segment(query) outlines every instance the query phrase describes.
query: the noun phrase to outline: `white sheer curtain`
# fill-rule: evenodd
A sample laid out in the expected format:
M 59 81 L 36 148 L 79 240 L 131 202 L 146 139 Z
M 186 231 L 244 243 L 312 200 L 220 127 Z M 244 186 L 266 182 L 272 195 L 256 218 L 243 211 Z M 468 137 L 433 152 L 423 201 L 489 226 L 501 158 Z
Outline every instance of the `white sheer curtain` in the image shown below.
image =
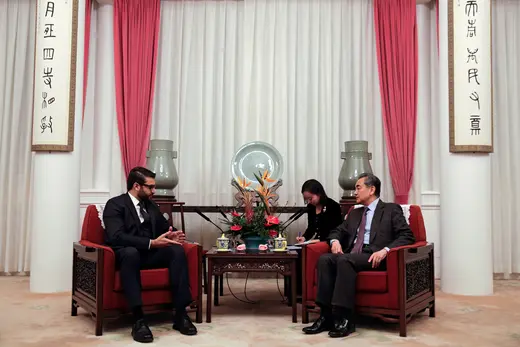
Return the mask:
M 2 199 L 0 199 L 0 273 L 15 273 L 28 271 L 29 267 L 30 238 L 28 234 L 29 227 L 28 223 L 29 217 L 32 154 L 31 149 L 34 60 L 35 28 L 35 18 L 36 2 L 31 0 L 1 0 L 0 5 L 0 185 L 2 189 Z
M 337 182 L 342 162 L 340 155 L 345 140 L 369 140 L 369 150 L 373 153 L 372 168 L 383 181 L 382 197 L 390 201 L 393 196 L 387 165 L 384 144 L 371 2 L 364 0 L 341 1 L 331 0 L 247 0 L 242 1 L 163 1 L 162 6 L 160 49 L 152 139 L 173 139 L 180 156 L 176 162 L 180 179 L 176 194 L 179 200 L 192 204 L 232 204 L 234 191 L 230 184 L 230 162 L 235 151 L 246 142 L 257 140 L 269 142 L 279 150 L 284 159 L 283 185 L 279 190 L 281 204 L 302 205 L 300 190 L 305 179 L 315 178 L 322 182 L 330 196 L 339 201 L 342 192 Z
M 506 278 L 513 273 L 520 274 L 520 215 L 518 211 L 520 192 L 520 185 L 519 181 L 520 173 L 520 88 L 519 84 L 520 74 L 519 60 L 520 54 L 520 1 L 514 0 L 494 0 L 493 5 L 493 61 L 494 123 L 494 152 L 492 156 L 493 231 L 494 273 L 503 273 Z

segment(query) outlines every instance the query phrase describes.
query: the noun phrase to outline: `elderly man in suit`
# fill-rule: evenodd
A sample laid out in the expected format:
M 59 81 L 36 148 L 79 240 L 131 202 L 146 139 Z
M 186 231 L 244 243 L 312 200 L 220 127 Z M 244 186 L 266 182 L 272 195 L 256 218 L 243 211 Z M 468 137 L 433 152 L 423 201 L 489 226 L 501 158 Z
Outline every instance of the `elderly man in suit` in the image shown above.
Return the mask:
M 132 311 L 135 320 L 132 330 L 132 335 L 135 341 L 147 343 L 153 341 L 153 336 L 144 318 L 142 306 L 140 269 L 169 268 L 169 273 L 171 290 L 175 312 L 173 320 L 173 328 L 186 335 L 194 335 L 198 332 L 186 312 L 186 308 L 192 301 L 189 284 L 188 267 L 186 256 L 182 244 L 186 240 L 183 232 L 169 226 L 168 222 L 160 212 L 159 207 L 150 199 L 155 192 L 155 173 L 143 167 L 136 167 L 130 171 L 127 180 L 127 193 L 110 199 L 104 209 L 103 218 L 106 228 L 105 243 L 112 247 L 116 256 L 116 264 L 120 270 L 121 282 L 128 304 Z
M 399 204 L 382 202 L 379 197 L 381 182 L 375 175 L 365 173 L 360 175 L 356 183 L 356 201 L 365 207 L 352 210 L 345 221 L 329 233 L 328 241 L 331 246 L 331 253 L 322 255 L 318 262 L 318 289 L 316 302 L 321 310 L 320 317 L 310 326 L 302 329 L 307 334 L 316 334 L 329 330 L 329 337 L 344 337 L 355 331 L 354 315 L 355 303 L 356 280 L 358 271 L 367 271 L 385 268 L 386 264 L 385 259 L 390 249 L 401 246 L 413 244 L 415 240 L 412 232 L 404 217 L 402 209 Z

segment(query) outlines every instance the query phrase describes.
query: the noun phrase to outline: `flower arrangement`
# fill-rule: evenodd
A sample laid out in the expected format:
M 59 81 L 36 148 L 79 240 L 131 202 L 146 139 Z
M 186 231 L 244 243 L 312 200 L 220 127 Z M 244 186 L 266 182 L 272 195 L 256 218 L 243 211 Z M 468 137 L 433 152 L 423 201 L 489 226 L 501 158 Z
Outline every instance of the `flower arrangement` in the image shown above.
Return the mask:
M 270 202 L 275 195 L 267 183 L 275 182 L 271 177 L 267 170 L 262 174 L 254 174 L 259 184 L 255 189 L 250 188 L 251 182 L 246 182 L 246 178 L 242 179 L 238 178 L 231 183 L 238 189 L 237 197 L 243 204 L 244 210 L 241 214 L 236 211 L 231 211 L 231 219 L 221 220 L 230 227 L 226 234 L 234 238 L 240 237 L 243 240 L 249 237 L 260 237 L 264 239 L 273 238 L 284 232 L 286 225 L 280 222 L 279 216 L 276 215 L 275 208 Z

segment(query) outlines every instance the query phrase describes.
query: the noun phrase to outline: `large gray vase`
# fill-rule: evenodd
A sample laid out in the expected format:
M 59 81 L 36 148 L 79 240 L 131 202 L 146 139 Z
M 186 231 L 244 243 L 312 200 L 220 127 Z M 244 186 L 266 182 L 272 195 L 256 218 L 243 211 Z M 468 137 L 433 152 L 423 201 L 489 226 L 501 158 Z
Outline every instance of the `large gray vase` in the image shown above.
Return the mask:
M 362 173 L 372 173 L 372 169 L 369 160 L 372 160 L 372 154 L 368 152 L 368 141 L 347 141 L 344 143 L 345 147 L 345 152 L 341 152 L 341 157 L 344 161 L 340 173 L 338 180 L 339 184 L 344 191 L 343 194 L 343 199 L 351 198 L 355 196 L 355 186 L 358 176 Z
M 147 163 L 146 161 L 147 168 L 156 173 L 156 196 L 174 197 L 173 189 L 177 186 L 179 179 L 173 159 L 177 158 L 177 152 L 173 150 L 173 141 L 167 140 L 150 140 L 150 148 L 147 152 Z

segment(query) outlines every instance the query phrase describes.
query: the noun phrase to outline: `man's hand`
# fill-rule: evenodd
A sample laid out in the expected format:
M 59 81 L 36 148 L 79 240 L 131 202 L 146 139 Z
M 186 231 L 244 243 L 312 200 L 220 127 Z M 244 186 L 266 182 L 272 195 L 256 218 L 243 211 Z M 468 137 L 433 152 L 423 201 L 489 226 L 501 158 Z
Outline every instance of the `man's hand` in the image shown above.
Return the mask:
M 150 248 L 160 248 L 169 246 L 173 244 L 182 244 L 178 240 L 172 239 L 171 236 L 173 232 L 170 229 L 169 231 L 161 235 L 157 238 L 153 240 L 151 240 Z
M 168 238 L 173 241 L 175 241 L 180 244 L 185 242 L 186 237 L 185 236 L 184 232 L 180 230 L 175 231 L 174 232 L 172 227 L 170 227 L 168 232 Z
M 381 261 L 382 261 L 386 258 L 387 254 L 388 253 L 386 249 L 383 249 L 379 251 L 372 254 L 369 259 L 368 262 L 372 262 L 372 268 L 376 268 L 380 265 Z
M 342 248 L 340 242 L 336 240 L 335 242 L 334 240 L 331 246 L 331 252 L 334 254 L 343 254 Z

